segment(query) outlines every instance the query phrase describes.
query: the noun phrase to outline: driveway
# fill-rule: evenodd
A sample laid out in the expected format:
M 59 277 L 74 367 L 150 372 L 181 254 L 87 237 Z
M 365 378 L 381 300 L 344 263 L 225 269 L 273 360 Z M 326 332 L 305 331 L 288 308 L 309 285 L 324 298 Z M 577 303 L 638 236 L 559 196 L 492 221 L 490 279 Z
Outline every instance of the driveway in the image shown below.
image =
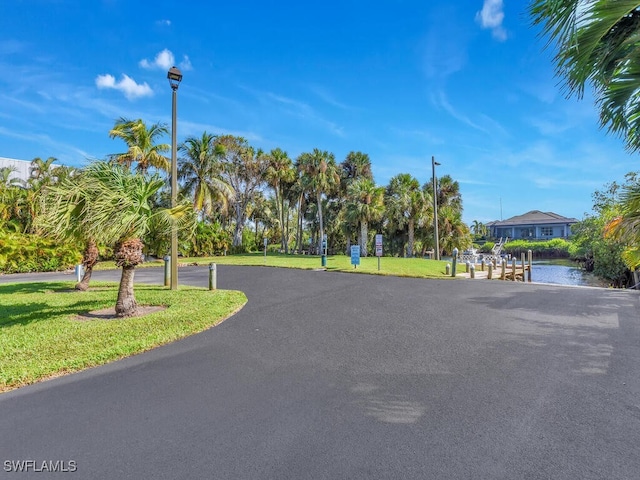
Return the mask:
M 90 479 L 258 479 L 640 479 L 640 312 L 637 292 L 475 280 L 428 280 L 254 267 L 218 266 L 218 288 L 244 290 L 249 300 L 243 310 L 214 329 L 125 360 L 0 395 L 0 478 L 49 478 L 45 473 L 14 473 L 12 462 L 25 460 L 73 462 L 76 472 L 51 476 Z M 207 267 L 180 268 L 180 283 L 207 286 Z M 162 269 L 138 270 L 136 281 L 162 282 Z M 114 278 L 115 272 L 97 272 L 95 279 Z M 47 274 L 36 278 L 57 279 L 60 274 Z M 32 278 L 0 276 L 0 281 Z

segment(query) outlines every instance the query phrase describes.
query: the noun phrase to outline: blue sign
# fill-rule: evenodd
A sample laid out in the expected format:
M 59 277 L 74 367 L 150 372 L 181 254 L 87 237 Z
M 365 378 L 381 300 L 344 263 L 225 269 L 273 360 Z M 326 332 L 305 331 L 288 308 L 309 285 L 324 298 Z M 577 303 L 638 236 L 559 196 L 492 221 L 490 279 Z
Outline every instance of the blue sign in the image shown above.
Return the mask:
M 358 245 L 354 245 L 356 246 L 351 246 L 351 264 L 355 266 L 356 266 L 360 264 L 360 246 Z

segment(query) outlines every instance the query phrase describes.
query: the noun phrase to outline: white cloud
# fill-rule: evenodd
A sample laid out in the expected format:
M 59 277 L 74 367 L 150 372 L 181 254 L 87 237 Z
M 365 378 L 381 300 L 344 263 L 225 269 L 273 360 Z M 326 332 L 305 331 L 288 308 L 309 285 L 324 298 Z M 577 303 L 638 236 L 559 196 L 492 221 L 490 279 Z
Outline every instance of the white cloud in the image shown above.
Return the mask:
M 150 62 L 149 60 L 145 59 L 141 60 L 139 64 L 142 68 L 149 69 L 162 69 L 167 70 L 175 65 L 175 58 L 172 52 L 168 49 L 164 49 L 155 56 L 154 60 Z
M 494 38 L 500 41 L 504 41 L 507 37 L 506 31 L 502 25 L 504 19 L 503 0 L 484 0 L 483 9 L 476 14 L 476 21 L 480 23 L 481 27 L 485 29 L 491 29 Z
M 146 82 L 141 84 L 136 83 L 132 78 L 125 74 L 122 75 L 122 79 L 116 83 L 115 77 L 109 74 L 99 75 L 95 79 L 96 86 L 100 89 L 114 89 L 122 92 L 126 98 L 130 100 L 140 97 L 153 95 L 153 92 L 151 88 Z
M 179 68 L 184 71 L 189 71 L 193 69 L 191 62 L 188 56 L 184 54 L 183 59 L 180 63 Z
M 171 25 L 171 21 L 167 19 L 164 19 L 156 21 L 156 25 L 163 27 L 162 26 L 170 27 Z

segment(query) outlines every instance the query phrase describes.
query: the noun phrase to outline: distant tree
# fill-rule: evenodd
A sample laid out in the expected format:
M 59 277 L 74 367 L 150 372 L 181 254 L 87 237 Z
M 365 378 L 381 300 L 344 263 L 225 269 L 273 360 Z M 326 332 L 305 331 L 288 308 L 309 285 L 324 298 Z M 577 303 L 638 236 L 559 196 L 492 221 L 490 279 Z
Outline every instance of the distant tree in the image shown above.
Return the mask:
M 183 181 L 183 191 L 193 198 L 193 208 L 202 218 L 211 216 L 215 205 L 220 205 L 222 211 L 226 213 L 229 201 L 235 196 L 232 188 L 222 177 L 224 165 L 221 160 L 225 151 L 223 146 L 216 143 L 216 137 L 204 131 L 200 138 L 192 136 L 187 138 L 178 148 L 182 155 L 178 159 L 178 179 Z
M 288 244 L 287 240 L 288 234 L 285 220 L 286 212 L 285 206 L 287 195 L 286 190 L 291 187 L 296 178 L 296 173 L 294 169 L 292 160 L 288 157 L 287 153 L 279 148 L 270 151 L 270 153 L 266 156 L 268 164 L 265 174 L 265 179 L 274 192 L 277 220 L 280 226 L 281 233 L 281 250 L 288 254 Z
M 309 153 L 304 153 L 299 156 L 296 163 L 302 174 L 301 181 L 304 188 L 315 196 L 319 225 L 318 252 L 321 248 L 320 244 L 324 234 L 322 198 L 333 189 L 337 187 L 340 179 L 334 155 L 329 152 L 316 149 Z
M 471 228 L 471 231 L 475 236 L 480 237 L 486 236 L 488 230 L 485 224 L 477 220 L 473 220 Z
M 368 256 L 367 246 L 368 240 L 368 227 L 371 221 L 375 221 L 380 219 L 384 213 L 384 187 L 379 187 L 370 179 L 363 177 L 351 183 L 348 189 L 348 198 L 346 207 L 347 217 L 350 221 L 360 225 L 359 243 L 362 257 Z
M 118 138 L 124 141 L 129 149 L 125 152 L 111 155 L 110 157 L 118 163 L 124 165 L 130 169 L 135 162 L 137 171 L 144 174 L 152 167 L 165 171 L 169 171 L 170 160 L 162 153 L 170 150 L 170 145 L 165 143 L 156 143 L 158 138 L 168 134 L 168 128 L 163 124 L 158 123 L 153 124 L 149 127 L 144 123 L 142 119 L 132 120 L 122 117 L 115 122 L 114 128 L 109 133 L 110 138 Z
M 396 228 L 406 230 L 408 239 L 407 246 L 407 255 L 412 257 L 414 253 L 415 231 L 417 226 L 423 224 L 428 215 L 427 204 L 424 193 L 420 188 L 419 181 L 409 174 L 403 173 L 392 177 L 386 190 L 386 201 L 388 213 L 388 217 L 392 225 Z
M 268 159 L 262 150 L 257 150 L 250 146 L 245 138 L 229 135 L 216 136 L 215 143 L 223 149 L 222 159 L 223 165 L 222 177 L 228 185 L 232 187 L 235 193 L 232 203 L 235 225 L 232 246 L 238 248 L 242 246 L 242 235 L 248 215 L 248 207 L 250 203 L 258 193 L 260 188 L 264 183 L 265 173 L 268 167 Z

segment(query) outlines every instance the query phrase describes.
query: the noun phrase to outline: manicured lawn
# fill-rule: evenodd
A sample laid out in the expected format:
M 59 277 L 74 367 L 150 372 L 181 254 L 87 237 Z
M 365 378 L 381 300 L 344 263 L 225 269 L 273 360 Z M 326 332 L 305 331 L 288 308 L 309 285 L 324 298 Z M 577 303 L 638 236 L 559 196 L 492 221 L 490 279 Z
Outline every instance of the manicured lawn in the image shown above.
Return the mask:
M 447 262 L 415 258 L 381 257 L 380 262 L 380 271 L 378 271 L 378 261 L 376 257 L 362 257 L 360 265 L 356 268 L 350 263 L 351 257 L 344 255 L 327 256 L 327 270 L 348 272 L 424 278 L 451 278 L 444 275 Z M 207 265 L 211 262 L 218 264 L 256 266 L 267 266 L 304 269 L 314 269 L 321 268 L 321 260 L 320 256 L 298 255 L 288 255 L 268 253 L 266 259 L 262 253 L 255 253 L 200 258 L 179 258 L 179 264 L 190 264 Z M 115 268 L 113 260 L 99 263 L 99 269 Z M 147 262 L 141 266 L 164 266 L 164 261 L 159 260 L 154 262 Z
M 43 283 L 17 283 L 0 285 L 0 392 L 48 378 L 102 364 L 141 352 L 209 328 L 221 322 L 244 305 L 247 300 L 243 292 L 204 289 L 182 286 L 176 291 L 157 286 L 137 284 L 135 288 L 136 301 L 141 305 L 164 305 L 167 309 L 143 316 L 124 319 L 78 319 L 78 315 L 115 306 L 117 294 L 117 283 L 92 282 L 90 291 L 84 292 L 74 291 L 72 282 L 47 282 Z

